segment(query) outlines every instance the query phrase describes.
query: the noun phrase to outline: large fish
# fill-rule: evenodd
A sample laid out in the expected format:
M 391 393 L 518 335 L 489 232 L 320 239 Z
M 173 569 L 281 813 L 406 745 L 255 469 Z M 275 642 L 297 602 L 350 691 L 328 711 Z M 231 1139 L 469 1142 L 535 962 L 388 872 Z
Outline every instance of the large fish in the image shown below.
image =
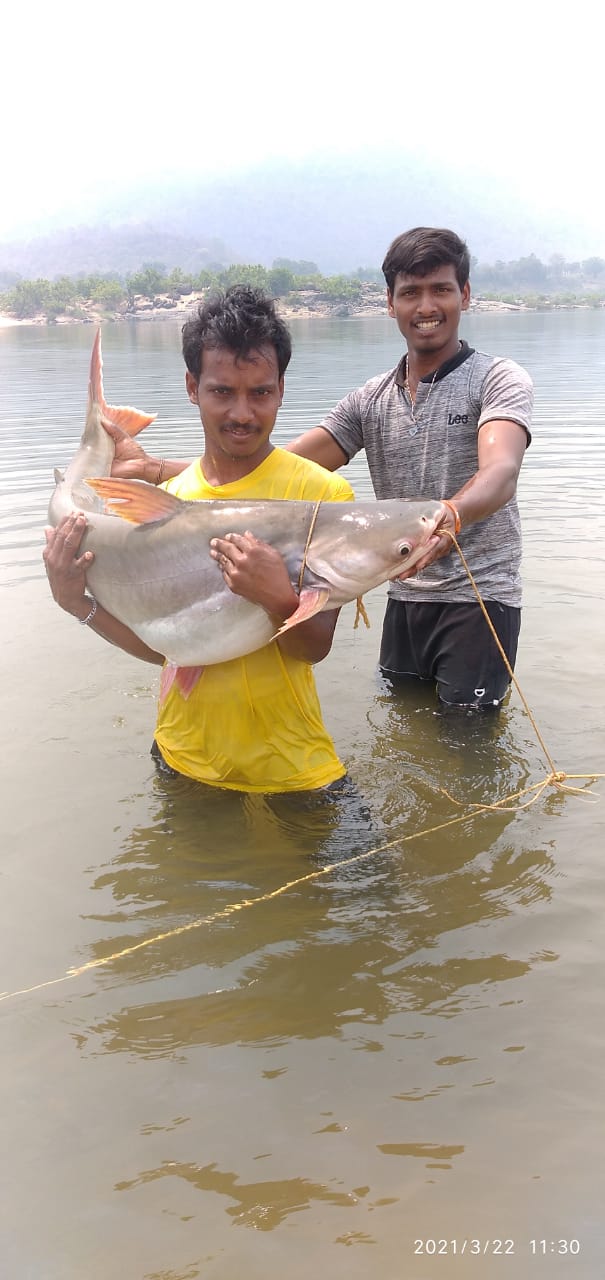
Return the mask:
M 49 522 L 54 525 L 76 508 L 85 511 L 88 525 L 81 551 L 93 550 L 96 558 L 87 573 L 87 582 L 99 602 L 154 650 L 165 655 L 168 663 L 161 687 L 164 697 L 174 677 L 185 696 L 191 691 L 203 666 L 236 658 L 264 646 L 275 637 L 275 625 L 264 609 L 231 592 L 209 550 L 210 538 L 248 531 L 280 551 L 299 596 L 299 606 L 281 630 L 286 630 L 323 609 L 335 609 L 359 597 L 415 563 L 423 554 L 427 543 L 446 515 L 444 506 L 436 501 L 392 499 L 379 502 L 239 501 L 184 501 L 146 482 L 110 478 L 115 444 L 101 423 L 104 417 L 134 436 L 155 418 L 133 408 L 108 406 L 103 396 L 100 329 L 92 351 L 86 423 L 80 445 L 64 475 L 55 472 L 56 486 L 49 504 Z

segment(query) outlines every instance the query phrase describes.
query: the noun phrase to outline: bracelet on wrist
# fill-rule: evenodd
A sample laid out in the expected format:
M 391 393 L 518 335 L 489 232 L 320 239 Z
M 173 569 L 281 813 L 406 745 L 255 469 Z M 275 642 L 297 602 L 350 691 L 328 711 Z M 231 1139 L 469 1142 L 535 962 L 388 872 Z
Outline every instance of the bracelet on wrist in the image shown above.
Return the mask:
M 86 617 L 82 619 L 78 619 L 79 625 L 89 625 L 92 621 L 97 611 L 98 603 L 94 596 L 86 597 L 87 602 L 90 601 L 91 607 L 89 612 Z
M 155 482 L 154 482 L 157 487 L 162 481 L 165 468 L 166 464 L 166 459 L 162 458 L 160 461 L 157 476 Z
M 451 512 L 454 518 L 454 532 L 457 536 L 461 529 L 461 519 L 457 508 L 451 500 L 441 499 L 442 504 L 446 506 Z

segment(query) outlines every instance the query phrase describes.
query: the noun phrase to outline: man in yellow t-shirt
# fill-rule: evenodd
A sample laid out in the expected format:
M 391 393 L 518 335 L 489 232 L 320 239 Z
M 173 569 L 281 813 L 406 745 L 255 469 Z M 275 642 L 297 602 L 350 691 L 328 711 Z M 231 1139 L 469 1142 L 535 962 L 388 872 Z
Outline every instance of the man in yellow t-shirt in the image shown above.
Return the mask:
M 190 465 L 151 460 L 135 442 L 124 442 L 121 474 L 156 481 L 163 475 L 166 489 L 184 499 L 257 499 L 350 500 L 354 495 L 348 483 L 311 462 L 272 445 L 270 437 L 283 396 L 284 376 L 291 354 L 290 336 L 271 299 L 258 290 L 237 286 L 201 305 L 196 316 L 182 327 L 188 398 L 199 408 L 204 435 L 204 453 Z M 253 792 L 293 792 L 327 787 L 346 774 L 322 719 L 311 666 L 329 653 L 338 611 L 323 611 L 246 657 L 206 667 L 187 700 L 174 684 L 159 711 L 153 752 L 161 766 L 210 785 Z M 266 609 L 278 628 L 297 609 L 298 599 L 279 551 L 248 533 L 213 540 L 210 548 L 230 589 Z M 90 612 L 84 577 L 91 553 L 77 557 L 86 517 L 74 513 L 48 534 L 45 562 L 53 595 L 62 608 L 83 620 Z M 163 658 L 99 605 L 90 625 L 101 636 L 143 659 L 161 665 Z

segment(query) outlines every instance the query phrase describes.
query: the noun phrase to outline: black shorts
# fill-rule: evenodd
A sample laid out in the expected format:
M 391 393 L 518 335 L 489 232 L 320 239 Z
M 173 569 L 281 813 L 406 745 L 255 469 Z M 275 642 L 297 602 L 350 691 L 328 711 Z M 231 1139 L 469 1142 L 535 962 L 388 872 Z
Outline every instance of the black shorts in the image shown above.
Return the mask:
M 510 683 L 510 678 L 479 603 L 410 603 L 389 598 L 384 619 L 379 664 L 384 675 L 392 679 L 411 677 L 435 681 L 440 702 L 449 706 L 481 708 L 497 707 L 502 702 Z M 520 609 L 487 600 L 485 606 L 511 667 L 514 668 L 521 618 Z

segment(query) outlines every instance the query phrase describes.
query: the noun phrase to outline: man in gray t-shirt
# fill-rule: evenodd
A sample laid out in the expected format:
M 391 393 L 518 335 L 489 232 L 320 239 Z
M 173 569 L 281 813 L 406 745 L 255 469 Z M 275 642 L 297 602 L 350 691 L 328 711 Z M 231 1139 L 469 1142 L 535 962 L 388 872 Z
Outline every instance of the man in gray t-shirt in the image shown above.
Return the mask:
M 289 447 L 333 471 L 365 447 L 376 498 L 420 496 L 446 500 L 448 514 L 445 527 L 460 537 L 461 546 L 511 667 L 515 659 L 520 623 L 521 587 L 521 531 L 515 494 L 517 478 L 530 435 L 533 386 L 527 372 L 512 361 L 476 352 L 459 339 L 460 315 L 470 304 L 469 257 L 466 245 L 452 231 L 418 227 L 394 240 L 384 260 L 388 308 L 408 346 L 398 366 L 347 395 L 324 419 L 321 425 L 295 440 Z M 416 567 L 390 586 L 379 660 L 384 674 L 392 680 L 413 677 L 434 680 L 443 705 L 470 708 L 499 707 L 511 680 L 462 564 L 448 536 L 440 536 Z

